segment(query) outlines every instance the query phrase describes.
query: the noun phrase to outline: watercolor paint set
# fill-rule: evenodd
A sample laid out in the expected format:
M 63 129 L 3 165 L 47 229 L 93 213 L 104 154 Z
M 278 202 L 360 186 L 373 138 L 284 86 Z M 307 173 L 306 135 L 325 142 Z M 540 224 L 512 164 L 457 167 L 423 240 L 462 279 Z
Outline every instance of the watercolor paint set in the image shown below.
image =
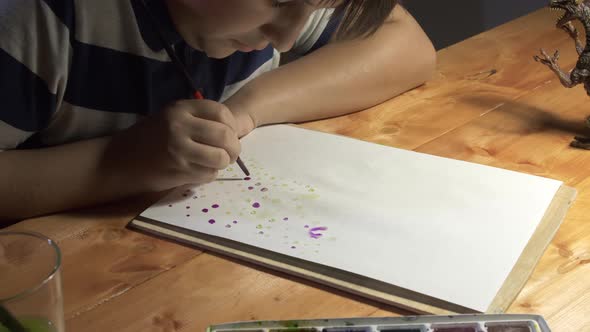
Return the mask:
M 210 326 L 206 332 L 547 332 L 551 331 L 544 319 L 538 315 L 504 314 L 489 315 L 485 314 L 474 314 L 472 315 L 437 316 L 413 316 L 380 318 L 376 317 L 340 319 L 324 319 L 277 321 L 257 321 L 230 323 Z

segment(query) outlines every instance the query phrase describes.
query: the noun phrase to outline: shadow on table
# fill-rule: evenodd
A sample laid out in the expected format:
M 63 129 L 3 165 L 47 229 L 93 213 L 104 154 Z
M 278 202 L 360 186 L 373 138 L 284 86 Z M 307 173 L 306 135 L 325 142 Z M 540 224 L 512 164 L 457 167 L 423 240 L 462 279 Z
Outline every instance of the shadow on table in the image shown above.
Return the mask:
M 513 118 L 524 125 L 517 127 L 511 126 L 511 128 L 500 128 L 494 125 L 494 129 L 503 132 L 509 133 L 528 132 L 557 131 L 570 134 L 573 136 L 590 136 L 590 130 L 585 123 L 587 116 L 590 116 L 590 97 L 588 100 L 588 107 L 587 114 L 581 115 L 579 119 L 567 119 L 556 114 L 547 109 L 520 102 L 517 100 L 510 100 L 497 97 L 486 96 L 484 97 L 476 97 L 466 96 L 461 98 L 461 101 L 467 104 L 478 105 L 479 108 L 482 105 L 500 105 L 493 112 L 501 113 Z M 580 113 L 584 112 L 580 109 Z

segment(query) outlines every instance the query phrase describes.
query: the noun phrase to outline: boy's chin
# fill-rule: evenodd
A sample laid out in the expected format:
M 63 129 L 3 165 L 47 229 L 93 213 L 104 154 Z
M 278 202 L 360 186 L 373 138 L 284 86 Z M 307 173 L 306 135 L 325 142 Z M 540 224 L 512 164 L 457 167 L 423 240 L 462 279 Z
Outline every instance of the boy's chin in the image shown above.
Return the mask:
M 211 58 L 220 59 L 225 58 L 231 55 L 237 51 L 236 49 L 232 48 L 211 48 L 213 49 L 208 49 L 204 50 L 204 51 L 210 59 Z
M 185 41 L 194 49 L 199 50 L 204 53 L 210 58 L 220 59 L 225 58 L 236 52 L 235 48 L 222 45 L 217 44 L 219 43 L 215 43 L 204 41 L 199 44 L 195 42 L 191 42 L 189 39 Z

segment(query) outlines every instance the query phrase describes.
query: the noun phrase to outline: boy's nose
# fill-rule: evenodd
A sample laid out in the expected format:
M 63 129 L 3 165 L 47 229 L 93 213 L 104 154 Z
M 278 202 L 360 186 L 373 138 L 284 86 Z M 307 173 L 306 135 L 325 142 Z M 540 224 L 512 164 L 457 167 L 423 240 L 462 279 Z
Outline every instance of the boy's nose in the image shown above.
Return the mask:
M 287 26 L 279 27 L 270 25 L 262 28 L 263 34 L 265 35 L 266 39 L 270 41 L 274 48 L 281 52 L 286 52 L 292 48 L 298 36 L 299 31 L 298 27 L 291 26 Z

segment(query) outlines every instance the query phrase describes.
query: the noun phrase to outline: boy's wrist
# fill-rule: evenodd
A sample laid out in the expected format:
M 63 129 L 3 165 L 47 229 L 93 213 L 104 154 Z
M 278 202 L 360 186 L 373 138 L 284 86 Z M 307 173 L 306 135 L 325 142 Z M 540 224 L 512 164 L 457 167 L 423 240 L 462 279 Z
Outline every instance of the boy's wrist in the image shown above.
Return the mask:
M 239 137 L 242 137 L 246 135 L 256 128 L 255 120 L 253 118 L 248 112 L 242 111 L 235 111 L 237 112 L 233 112 L 234 116 L 235 116 L 238 128 L 237 127 L 237 132 Z
M 259 125 L 255 110 L 256 108 L 254 94 L 249 91 L 248 87 L 244 87 L 234 95 L 224 102 L 224 103 L 234 115 L 238 126 L 237 131 L 239 137 L 243 137 L 253 130 Z

